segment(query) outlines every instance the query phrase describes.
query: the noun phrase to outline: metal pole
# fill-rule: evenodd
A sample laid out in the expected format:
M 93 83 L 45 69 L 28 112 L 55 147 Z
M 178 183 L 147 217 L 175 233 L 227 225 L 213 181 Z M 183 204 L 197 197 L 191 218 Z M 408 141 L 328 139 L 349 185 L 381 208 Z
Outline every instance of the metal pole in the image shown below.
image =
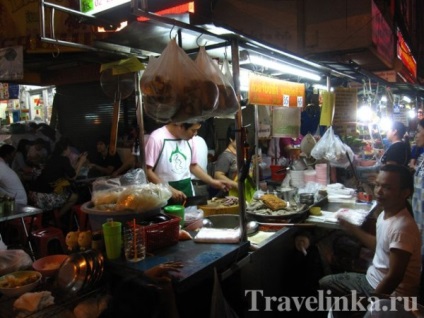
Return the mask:
M 144 130 L 143 109 L 142 96 L 140 88 L 140 79 L 141 77 L 140 72 L 136 72 L 135 75 L 135 88 L 136 110 L 136 115 L 138 128 L 139 150 L 140 155 L 139 156 L 141 167 L 144 171 L 146 174 L 145 157 L 145 149 L 144 144 L 145 146 L 144 137 Z
M 255 115 L 255 119 L 254 117 L 255 123 L 254 121 L 255 129 L 254 127 L 255 148 L 256 160 L 254 161 L 255 167 L 255 172 L 256 176 L 255 180 L 256 184 L 256 188 L 257 190 L 259 189 L 260 175 L 260 171 L 257 159 L 259 158 L 259 148 L 260 150 L 259 143 L 258 133 L 259 129 L 259 120 L 258 105 L 254 105 Z
M 244 180 L 240 180 L 240 172 L 245 163 L 243 144 L 244 144 L 243 136 L 242 131 L 243 127 L 241 106 L 240 103 L 241 98 L 240 89 L 240 79 L 239 56 L 239 49 L 238 40 L 234 37 L 231 42 L 231 47 L 232 65 L 234 85 L 235 92 L 239 103 L 238 111 L 235 115 L 236 139 L 236 144 L 237 168 L 239 172 L 238 183 L 239 211 L 240 218 L 241 240 L 243 242 L 247 241 L 246 224 L 247 224 L 246 215 L 246 203 L 244 191 Z

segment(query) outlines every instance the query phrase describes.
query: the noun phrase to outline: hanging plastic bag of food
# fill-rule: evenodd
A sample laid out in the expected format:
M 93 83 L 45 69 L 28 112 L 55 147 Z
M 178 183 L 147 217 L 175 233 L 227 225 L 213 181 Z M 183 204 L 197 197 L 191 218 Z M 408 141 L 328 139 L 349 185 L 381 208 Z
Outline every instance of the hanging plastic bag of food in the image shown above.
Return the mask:
M 217 86 L 202 73 L 186 53 L 177 44 L 174 38 L 168 44 L 158 59 L 148 64 L 140 82 L 141 90 L 145 97 L 144 104 L 146 114 L 158 121 L 163 122 L 194 122 L 202 120 L 202 115 L 204 110 L 211 111 L 217 107 L 218 91 Z
M 210 79 L 217 85 L 219 92 L 219 96 L 217 109 L 213 112 L 213 116 L 218 116 L 227 115 L 235 113 L 238 109 L 239 105 L 234 89 L 229 81 L 219 68 L 218 66 L 206 52 L 205 48 L 201 47 L 195 61 L 200 70 Z
M 233 77 L 231 72 L 229 63 L 226 57 L 226 55 L 223 61 L 223 64 L 221 69 L 223 74 L 227 80 L 229 84 L 233 87 L 234 87 L 234 82 Z

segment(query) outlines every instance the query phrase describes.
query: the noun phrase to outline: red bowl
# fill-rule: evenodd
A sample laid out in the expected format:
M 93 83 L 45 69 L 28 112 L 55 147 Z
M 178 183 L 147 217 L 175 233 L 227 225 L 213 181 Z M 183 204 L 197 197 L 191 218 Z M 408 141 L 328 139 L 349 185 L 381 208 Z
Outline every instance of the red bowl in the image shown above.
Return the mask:
M 44 276 L 47 277 L 54 276 L 58 271 L 63 262 L 68 258 L 68 255 L 56 254 L 58 255 L 50 255 L 39 259 L 35 261 L 32 265 L 33 269 L 39 272 Z

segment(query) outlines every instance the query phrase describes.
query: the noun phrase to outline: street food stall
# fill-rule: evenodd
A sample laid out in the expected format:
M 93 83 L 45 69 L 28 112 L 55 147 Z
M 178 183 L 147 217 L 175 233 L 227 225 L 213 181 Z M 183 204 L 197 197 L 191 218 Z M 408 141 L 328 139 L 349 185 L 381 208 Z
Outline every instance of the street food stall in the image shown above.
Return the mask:
M 123 57 L 134 56 L 144 64 L 144 73 L 132 63 L 130 72 L 125 71 L 127 59 L 122 59 L 107 69 L 123 74 L 132 74 L 125 83 L 131 82 L 135 89 L 136 116 L 139 128 L 138 147 L 134 152 L 143 164 L 143 120 L 145 113 L 152 119 L 163 122 L 187 122 L 221 115 L 234 117 L 236 125 L 237 159 L 239 195 L 235 223 L 222 225 L 227 233 L 237 233 L 235 240 L 224 242 L 214 239 L 204 243 L 198 239 L 179 241 L 181 218 L 162 214 L 167 199 L 148 207 L 144 196 L 141 206 L 129 208 L 123 204 L 118 210 L 105 205 L 119 204 L 119 196 L 125 192 L 127 199 L 135 197 L 121 184 L 115 184 L 98 205 L 94 199 L 80 207 L 89 217 L 93 232 L 103 230 L 106 244 L 111 244 L 109 240 L 115 233 L 114 224 L 124 225 L 131 230 L 134 238 L 133 256 L 138 262 L 130 262 L 119 253 L 117 257 L 108 256 L 104 261 L 99 255 L 89 255 L 73 245 L 68 245 L 73 256 L 83 254 L 83 258 L 74 257 L 65 268 L 72 271 L 76 280 L 66 284 L 65 289 L 70 289 L 77 294 L 92 294 L 93 288 L 100 288 L 98 283 L 109 283 L 113 287 L 125 276 L 143 272 L 161 263 L 181 261 L 184 266 L 173 281 L 181 316 L 205 316 L 209 313 L 214 270 L 225 289 L 231 287 L 238 292 L 232 294 L 227 292 L 225 296 L 238 312 L 254 318 L 258 313 L 248 312 L 249 304 L 239 293 L 243 290 L 263 290 L 269 295 L 289 295 L 296 282 L 290 274 L 296 264 L 289 262 L 295 250 L 294 239 L 301 230 L 328 226 L 334 218 L 322 219 L 308 217 L 311 207 L 320 207 L 322 211 L 336 212 L 340 209 L 357 209 L 355 193 L 340 187 L 331 193 L 324 186 L 329 183 L 329 167 L 325 161 L 316 164 L 314 169 L 307 170 L 322 187 L 308 188 L 298 192 L 284 191 L 282 185 L 285 178 L 270 180 L 278 193 L 269 193 L 266 201 L 263 193 L 252 202 L 246 203 L 243 188 L 253 151 L 245 152 L 246 138 L 241 110 L 240 67 L 256 71 L 260 64 L 267 77 L 250 74 L 249 104 L 275 106 L 272 125 L 274 137 L 296 137 L 299 133 L 299 110 L 305 106 L 305 84 L 278 81 L 269 77 L 276 72 L 294 74 L 292 78 L 307 78 L 317 82 L 332 76 L 345 76 L 338 72 L 230 32 L 222 34 L 190 24 L 185 14 L 176 18 L 161 16 L 151 12 L 145 1 L 132 1 L 130 6 L 126 0 L 116 8 L 96 9 L 79 11 L 59 6 L 42 0 L 41 5 L 41 40 L 46 43 L 84 49 L 111 52 Z M 204 80 L 202 85 L 190 87 L 189 102 L 215 99 L 224 96 L 224 107 L 236 100 L 236 106 L 224 111 L 206 103 L 193 104 L 194 113 L 178 109 L 171 110 L 163 99 L 175 89 L 155 72 L 149 74 L 169 46 L 187 56 L 198 53 L 200 46 L 210 58 L 231 60 L 234 87 L 219 88 Z M 122 16 L 130 13 L 138 18 L 129 23 L 127 27 L 91 47 L 58 38 L 53 31 L 47 32 L 48 24 L 55 25 L 53 12 L 57 10 L 86 21 L 103 24 L 113 16 L 114 9 Z M 289 170 L 291 184 L 303 189 L 305 179 L 311 176 L 301 168 Z M 131 95 L 119 91 L 122 87 L 118 78 L 118 85 L 113 87 L 114 94 L 107 95 L 114 101 L 114 110 L 119 110 L 120 100 Z M 135 234 L 139 226 L 143 227 L 142 234 L 152 242 L 142 250 L 136 252 Z M 348 206 L 340 206 L 336 211 L 327 198 L 331 194 L 339 199 L 342 192 L 348 199 Z M 89 281 L 87 285 L 78 282 L 79 260 L 87 267 L 83 281 Z M 0 306 L 9 306 L 5 313 L 10 314 L 11 299 L 1 299 Z M 361 223 L 374 207 L 366 202 Z M 55 306 L 68 310 L 76 305 L 71 301 Z M 283 168 L 274 162 L 274 178 Z M 148 191 L 163 194 L 167 190 L 149 188 Z M 195 228 L 189 232 L 195 237 L 202 231 Z M 249 233 L 249 224 L 253 219 L 255 231 Z M 210 86 L 216 95 L 212 99 L 208 93 Z M 187 76 L 183 76 L 178 84 L 186 84 Z M 116 121 L 110 136 L 116 137 Z M 230 96 L 222 93 L 230 89 Z M 255 140 L 259 129 L 255 126 Z M 137 194 L 145 190 L 137 187 Z M 120 240 L 121 231 L 114 239 Z M 134 46 L 124 44 L 131 40 Z M 163 90 L 156 95 L 158 87 Z M 199 78 L 191 78 L 195 83 Z M 160 103 L 161 109 L 155 108 Z

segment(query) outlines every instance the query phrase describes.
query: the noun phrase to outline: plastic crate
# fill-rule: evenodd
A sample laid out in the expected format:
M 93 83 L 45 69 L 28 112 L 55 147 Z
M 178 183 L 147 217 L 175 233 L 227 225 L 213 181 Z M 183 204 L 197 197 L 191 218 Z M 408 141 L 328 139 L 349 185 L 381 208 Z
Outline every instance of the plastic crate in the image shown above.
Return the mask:
M 167 221 L 146 226 L 142 226 L 145 240 L 146 250 L 149 253 L 158 249 L 177 244 L 179 239 L 179 226 L 180 218 L 175 216 L 169 215 L 171 219 Z

